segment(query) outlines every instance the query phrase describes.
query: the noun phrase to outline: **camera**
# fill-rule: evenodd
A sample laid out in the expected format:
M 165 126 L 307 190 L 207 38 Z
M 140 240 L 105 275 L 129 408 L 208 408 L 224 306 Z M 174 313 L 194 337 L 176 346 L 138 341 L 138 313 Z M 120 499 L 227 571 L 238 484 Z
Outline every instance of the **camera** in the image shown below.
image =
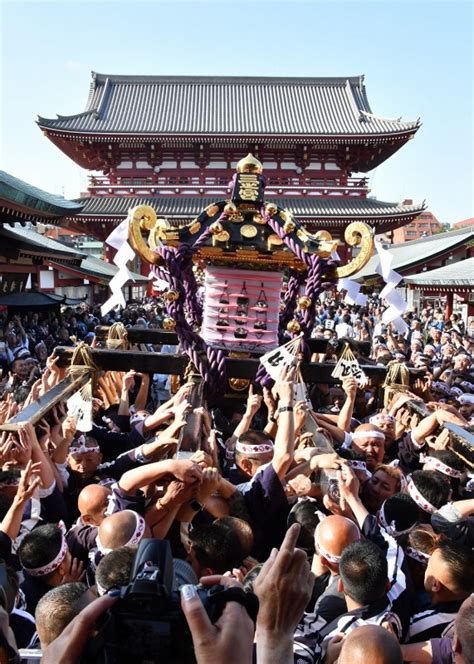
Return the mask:
M 320 480 L 320 488 L 323 494 L 328 495 L 331 500 L 339 504 L 341 498 L 340 493 L 339 483 L 334 470 L 322 470 Z
M 181 608 L 180 596 L 175 579 L 171 549 L 169 541 L 153 539 L 143 539 L 139 545 L 131 573 L 130 583 L 121 589 L 120 598 L 104 617 L 98 633 L 89 643 L 81 661 L 90 664 L 177 664 L 195 663 L 193 644 L 188 625 Z M 235 588 L 228 589 L 220 585 L 208 587 L 195 586 L 211 622 L 217 622 L 228 601 L 238 601 L 245 606 L 250 616 L 255 620 L 258 609 L 258 601 L 255 595 Z

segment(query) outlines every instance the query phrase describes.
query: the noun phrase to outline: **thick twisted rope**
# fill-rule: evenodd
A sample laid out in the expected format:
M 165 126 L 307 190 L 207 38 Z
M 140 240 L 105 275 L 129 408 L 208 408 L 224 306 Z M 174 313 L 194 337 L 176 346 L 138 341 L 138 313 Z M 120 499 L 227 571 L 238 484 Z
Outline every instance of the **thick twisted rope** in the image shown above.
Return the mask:
M 176 321 L 176 331 L 182 350 L 187 354 L 198 370 L 205 382 L 209 395 L 222 395 L 225 391 L 227 381 L 225 369 L 225 355 L 222 350 L 210 348 L 194 328 L 202 325 L 202 308 L 197 296 L 197 285 L 192 267 L 192 257 L 205 243 L 211 233 L 207 228 L 197 241 L 191 246 L 183 243 L 177 248 L 166 246 L 157 247 L 156 251 L 163 259 L 167 269 L 157 266 L 151 267 L 154 275 L 168 282 L 178 294 L 177 301 L 166 301 L 166 309 L 169 316 Z M 186 317 L 186 304 L 188 317 Z

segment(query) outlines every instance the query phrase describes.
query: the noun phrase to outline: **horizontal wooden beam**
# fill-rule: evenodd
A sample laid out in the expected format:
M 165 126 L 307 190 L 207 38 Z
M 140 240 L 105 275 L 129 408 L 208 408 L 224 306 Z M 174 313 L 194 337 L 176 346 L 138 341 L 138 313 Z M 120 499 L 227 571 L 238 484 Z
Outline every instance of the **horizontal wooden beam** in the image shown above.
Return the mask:
M 154 353 L 138 351 L 122 351 L 102 349 L 92 349 L 92 358 L 98 367 L 104 370 L 126 371 L 133 370 L 142 373 L 155 373 L 183 375 L 189 361 L 186 355 Z M 309 383 L 338 383 L 340 380 L 330 377 L 335 365 L 330 363 L 307 363 L 300 366 L 305 381 Z M 242 359 L 226 358 L 226 365 L 227 375 L 232 378 L 241 378 L 253 380 L 260 365 L 259 360 L 254 358 Z M 381 384 L 385 380 L 386 370 L 385 366 L 361 364 L 364 371 L 376 384 Z M 64 347 L 56 347 L 56 353 L 58 357 L 58 366 L 63 367 L 69 366 L 74 348 Z M 422 373 L 414 370 L 417 376 Z
M 17 431 L 23 423 L 30 422 L 34 425 L 38 423 L 57 403 L 68 398 L 82 387 L 87 381 L 89 376 L 85 374 L 75 379 L 68 377 L 61 381 L 54 387 L 38 399 L 19 412 L 12 420 L 7 423 L 0 425 L 0 431 Z
M 175 332 L 157 328 L 132 327 L 127 328 L 128 338 L 131 343 L 140 343 L 178 345 L 179 341 Z M 316 353 L 323 353 L 327 351 L 328 340 L 319 338 L 309 338 L 308 343 L 311 352 Z M 362 356 L 368 357 L 370 353 L 370 342 L 353 342 Z M 95 326 L 95 334 L 99 340 L 104 341 L 107 339 L 109 328 L 108 326 Z

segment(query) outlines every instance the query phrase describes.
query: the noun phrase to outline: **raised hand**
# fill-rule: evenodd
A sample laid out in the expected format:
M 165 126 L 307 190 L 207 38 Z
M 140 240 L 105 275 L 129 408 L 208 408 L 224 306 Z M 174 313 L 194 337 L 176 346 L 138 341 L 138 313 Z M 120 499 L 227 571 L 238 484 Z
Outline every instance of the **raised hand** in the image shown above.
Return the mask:
M 312 592 L 314 580 L 306 554 L 301 549 L 295 549 L 300 530 L 299 524 L 295 524 L 288 529 L 280 550 L 274 549 L 254 582 L 254 592 L 258 597 L 260 604 L 257 620 L 257 659 L 259 664 L 274 661 L 293 661 L 292 648 L 294 631 L 303 614 Z
M 226 603 L 223 613 L 215 624 L 211 623 L 194 586 L 186 585 L 181 588 L 181 605 L 192 635 L 196 659 L 198 664 L 251 664 L 252 660 L 252 648 L 254 632 L 254 625 L 245 608 L 239 603 L 232 601 Z M 213 576 L 211 577 L 204 577 L 200 580 L 203 585 L 213 585 L 218 583 L 227 587 L 242 587 L 234 578 L 221 576 Z
M 173 473 L 176 479 L 186 483 L 192 483 L 197 480 L 201 481 L 202 475 L 202 471 L 198 464 L 190 460 L 177 460 L 173 462 Z
M 123 379 L 123 390 L 127 391 L 128 392 L 132 390 L 134 388 L 135 384 L 135 377 L 136 373 L 132 370 L 125 374 L 124 378 Z
M 63 585 L 65 583 L 76 582 L 80 581 L 84 578 L 86 571 L 85 571 L 83 562 L 76 558 L 72 558 L 71 565 L 69 571 L 63 576 L 62 581 Z
M 41 480 L 38 473 L 42 463 L 34 463 L 30 460 L 27 464 L 25 469 L 21 473 L 20 479 L 15 498 L 16 503 L 25 504 L 32 496 L 37 487 L 40 485 Z
M 262 403 L 262 396 L 258 394 L 254 394 L 252 383 L 249 389 L 249 391 L 246 408 L 246 414 L 253 418 L 260 408 Z

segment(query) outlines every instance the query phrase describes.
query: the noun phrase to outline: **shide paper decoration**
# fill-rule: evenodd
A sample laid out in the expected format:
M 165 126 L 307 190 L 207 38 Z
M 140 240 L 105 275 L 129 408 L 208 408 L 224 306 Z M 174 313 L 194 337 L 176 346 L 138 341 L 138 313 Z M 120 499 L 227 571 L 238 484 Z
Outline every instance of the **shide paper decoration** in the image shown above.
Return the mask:
M 105 242 L 117 251 L 112 261 L 119 267 L 119 271 L 111 280 L 109 286 L 112 294 L 108 300 L 101 306 L 102 317 L 117 306 L 125 307 L 126 303 L 122 288 L 130 280 L 134 281 L 132 273 L 127 267 L 127 263 L 135 258 L 135 252 L 129 244 L 128 239 L 129 216 L 110 233 Z
M 408 306 L 406 302 L 396 290 L 396 286 L 400 283 L 403 277 L 392 269 L 393 256 L 388 250 L 384 249 L 380 243 L 376 241 L 375 246 L 379 261 L 375 271 L 381 275 L 386 284 L 378 297 L 385 300 L 389 306 L 382 314 L 382 322 L 386 324 L 391 323 L 399 333 L 405 333 L 409 328 L 401 316 L 407 310 Z

